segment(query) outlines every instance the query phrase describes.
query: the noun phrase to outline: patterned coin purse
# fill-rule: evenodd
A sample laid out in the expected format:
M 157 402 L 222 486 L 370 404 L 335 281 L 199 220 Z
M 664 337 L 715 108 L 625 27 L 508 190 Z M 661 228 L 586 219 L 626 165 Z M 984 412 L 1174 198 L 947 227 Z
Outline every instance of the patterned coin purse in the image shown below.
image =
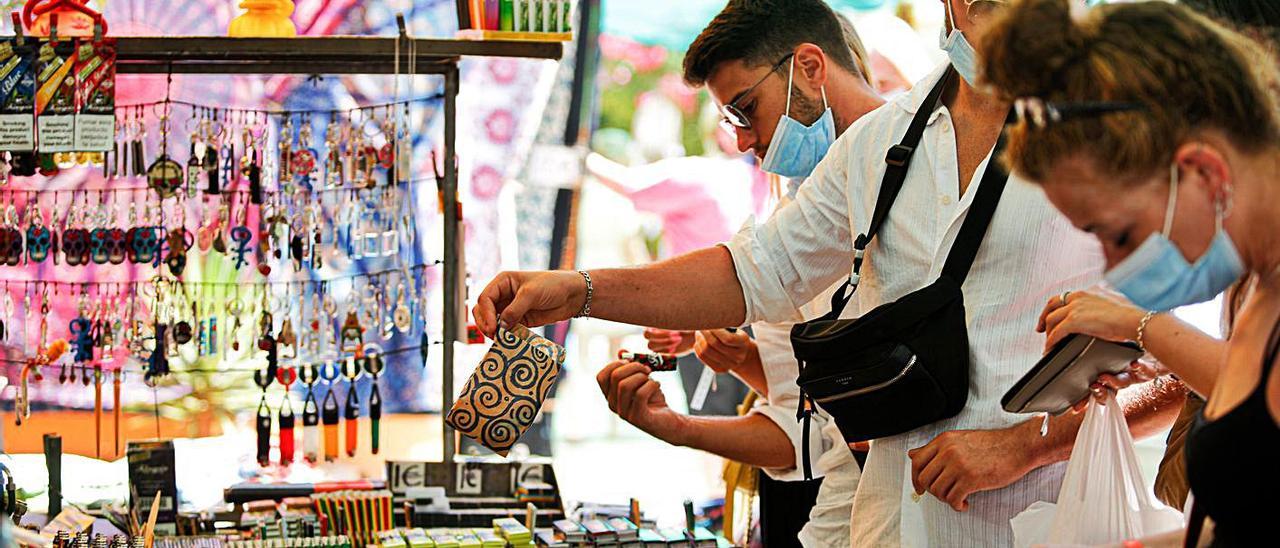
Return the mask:
M 524 325 L 509 329 L 499 328 L 493 345 L 460 392 L 445 421 L 455 429 L 501 455 L 506 456 L 509 450 L 534 421 L 548 393 L 559 375 L 565 356 L 564 348 L 540 336 L 533 334 Z

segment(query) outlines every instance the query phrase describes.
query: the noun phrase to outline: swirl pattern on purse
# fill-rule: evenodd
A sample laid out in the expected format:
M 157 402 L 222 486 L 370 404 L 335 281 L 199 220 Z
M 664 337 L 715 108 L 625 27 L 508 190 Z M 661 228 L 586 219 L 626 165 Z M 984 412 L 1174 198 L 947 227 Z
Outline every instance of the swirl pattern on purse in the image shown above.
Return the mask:
M 563 347 L 532 333 L 523 325 L 511 329 L 499 328 L 493 345 L 462 389 L 445 420 L 453 428 L 499 454 L 504 456 L 534 421 L 548 393 L 558 377 L 565 357 Z

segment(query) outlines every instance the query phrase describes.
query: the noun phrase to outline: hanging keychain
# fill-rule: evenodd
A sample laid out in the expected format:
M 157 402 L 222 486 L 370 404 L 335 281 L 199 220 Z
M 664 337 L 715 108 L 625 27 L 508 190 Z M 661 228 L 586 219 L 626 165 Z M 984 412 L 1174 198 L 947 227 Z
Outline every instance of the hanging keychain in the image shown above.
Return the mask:
M 295 437 L 294 428 L 295 418 L 289 396 L 292 384 L 297 380 L 299 374 L 291 367 L 280 368 L 277 374 L 277 381 L 284 386 L 284 395 L 279 414 L 279 434 L 280 464 L 286 467 L 294 461 Z
M 339 406 L 335 395 L 337 379 L 341 376 L 340 368 L 337 363 L 327 363 L 320 366 L 320 376 L 328 383 L 328 391 L 324 399 L 321 412 L 323 425 L 325 460 L 330 463 L 338 458 L 339 438 Z
M 383 350 L 375 344 L 371 343 L 365 346 L 365 356 L 362 360 L 365 372 L 371 377 L 371 384 L 369 400 L 369 411 L 371 434 L 371 454 L 378 455 L 380 448 L 380 420 L 382 412 L 382 401 L 378 381 L 379 376 L 384 368 L 384 363 L 381 355 Z
M 337 113 L 332 113 L 325 131 L 326 158 L 325 167 L 326 187 L 331 188 L 337 188 L 342 186 L 345 181 L 342 162 L 341 140 L 342 129 L 338 122 Z
M 194 197 L 198 191 L 198 186 L 200 175 L 203 170 L 203 160 L 206 150 L 206 144 L 201 140 L 202 122 L 197 117 L 197 108 L 192 108 L 192 116 L 187 123 L 187 129 L 190 133 L 190 155 L 186 164 L 185 175 L 185 181 L 188 197 Z
M 121 455 L 123 451 L 121 444 L 121 438 L 120 421 L 122 412 L 121 389 L 123 378 L 123 364 L 113 370 L 113 415 L 115 442 L 115 456 Z
M 344 412 L 345 428 L 345 446 L 347 457 L 354 457 L 357 449 L 358 435 L 358 422 L 360 411 L 360 405 L 358 393 L 356 387 L 356 380 L 362 375 L 362 368 L 357 363 L 358 358 L 347 358 L 342 361 L 342 373 L 349 383 Z
M 221 125 L 214 120 L 206 119 L 203 123 L 206 130 L 206 150 L 202 160 L 206 178 L 206 184 L 205 193 L 211 195 L 217 195 L 221 193 L 220 182 L 220 164 L 219 151 L 222 135 Z M 213 118 L 217 117 L 216 108 L 213 113 Z
M 94 398 L 95 444 L 95 448 L 96 458 L 102 459 L 102 450 L 101 446 L 102 438 L 102 423 L 103 405 L 102 396 L 103 374 L 102 365 L 95 365 L 93 370 Z M 86 379 L 88 378 L 87 372 L 85 373 Z
M 250 202 L 256 205 L 261 205 L 264 201 L 264 191 L 262 183 L 262 169 L 259 143 L 252 130 L 246 127 L 243 131 L 244 151 L 241 161 L 241 174 L 249 181 L 249 188 Z
M 298 374 L 298 379 L 307 389 L 304 401 L 303 420 L 303 456 L 306 461 L 313 464 L 319 462 L 320 454 L 319 410 L 314 393 L 314 385 L 319 381 L 319 369 L 315 364 L 302 366 Z
M 278 170 L 277 183 L 282 191 L 293 176 L 292 168 L 293 160 L 293 149 L 291 143 L 294 138 L 294 128 L 291 115 L 285 114 L 283 125 L 279 133 L 277 144 L 278 154 Z
M 274 379 L 269 371 L 258 370 L 254 372 L 255 384 L 261 388 L 262 394 L 256 418 L 257 448 L 257 460 L 260 466 L 265 467 L 269 466 L 270 438 L 272 423 L 271 412 L 266 399 L 267 389 Z

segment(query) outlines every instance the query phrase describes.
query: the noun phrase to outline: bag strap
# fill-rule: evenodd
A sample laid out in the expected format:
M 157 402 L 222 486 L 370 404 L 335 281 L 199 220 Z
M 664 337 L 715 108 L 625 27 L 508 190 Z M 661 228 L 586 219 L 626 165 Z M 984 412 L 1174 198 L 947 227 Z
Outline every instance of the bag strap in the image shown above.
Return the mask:
M 942 270 L 942 275 L 950 278 L 962 286 L 981 246 L 998 205 L 1009 176 L 1008 171 L 1001 165 L 999 157 L 1006 143 L 1003 131 L 998 140 L 971 205 Z
M 1207 513 L 1204 507 L 1197 501 L 1193 500 L 1190 515 L 1188 522 L 1184 539 L 1184 548 L 1194 548 L 1198 545 Z
M 942 95 L 954 78 L 955 68 L 948 67 L 916 112 L 901 142 L 888 150 L 885 161 L 887 165 L 882 181 L 874 212 L 867 232 L 858 236 L 854 243 L 854 264 L 852 276 L 833 294 L 831 302 L 832 309 L 823 319 L 837 319 L 849 302 L 857 288 L 866 248 L 878 233 L 899 193 L 908 173 L 911 161 L 921 140 L 929 119 L 940 103 Z

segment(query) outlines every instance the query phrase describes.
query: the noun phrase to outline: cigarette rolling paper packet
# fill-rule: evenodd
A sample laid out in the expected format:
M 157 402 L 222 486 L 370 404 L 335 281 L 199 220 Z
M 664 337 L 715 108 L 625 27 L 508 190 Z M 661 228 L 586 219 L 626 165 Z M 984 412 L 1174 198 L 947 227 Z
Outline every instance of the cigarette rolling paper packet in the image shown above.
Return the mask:
M 553 526 L 557 533 L 567 542 L 574 544 L 579 544 L 587 542 L 587 531 L 579 523 L 566 519 L 554 521 Z
M 516 545 L 523 545 L 531 543 L 533 539 L 533 533 L 517 520 L 513 518 L 501 518 L 494 521 L 494 532 L 506 540 L 509 544 Z
M 462 389 L 445 420 L 451 427 L 505 457 L 510 449 L 534 421 L 548 393 L 559 376 L 565 357 L 564 348 L 529 331 L 527 327 L 518 325 L 510 329 L 499 327 L 492 346 Z

